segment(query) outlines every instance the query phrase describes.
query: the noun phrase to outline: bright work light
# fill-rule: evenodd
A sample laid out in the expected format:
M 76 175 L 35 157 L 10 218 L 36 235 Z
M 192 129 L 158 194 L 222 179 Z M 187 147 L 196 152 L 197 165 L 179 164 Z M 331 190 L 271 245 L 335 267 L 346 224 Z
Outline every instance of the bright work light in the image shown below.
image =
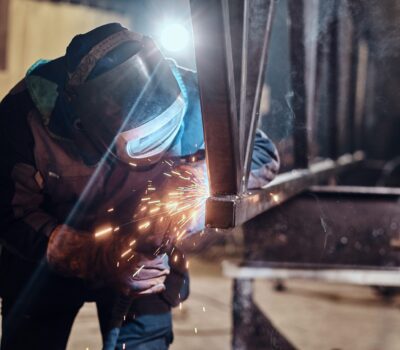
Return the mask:
M 179 24 L 175 23 L 173 24 L 169 24 L 163 27 L 160 37 L 162 46 L 167 50 L 175 52 L 180 51 L 186 48 L 189 40 L 189 34 L 186 28 Z

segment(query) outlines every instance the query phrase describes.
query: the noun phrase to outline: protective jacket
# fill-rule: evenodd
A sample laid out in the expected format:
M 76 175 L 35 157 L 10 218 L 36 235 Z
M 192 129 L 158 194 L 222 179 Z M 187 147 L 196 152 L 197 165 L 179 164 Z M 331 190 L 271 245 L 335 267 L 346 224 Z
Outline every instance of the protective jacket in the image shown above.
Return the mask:
M 93 232 L 97 227 L 110 222 L 116 224 L 125 222 L 131 218 L 135 206 L 148 182 L 157 176 L 165 165 L 161 162 L 154 166 L 144 170 L 137 170 L 119 162 L 106 162 L 101 165 L 88 165 L 63 126 L 60 114 L 43 114 L 43 107 L 34 96 L 38 89 L 44 89 L 50 84 L 32 84 L 33 71 L 10 92 L 0 104 L 0 152 L 2 161 L 0 177 L 0 237 L 2 248 L 0 268 L 0 292 L 3 297 L 14 296 L 27 284 L 32 273 L 45 253 L 48 237 L 56 225 L 67 222 L 73 227 Z M 173 67 L 177 78 L 185 89 L 188 97 L 188 106 L 179 134 L 167 157 L 180 157 L 195 153 L 204 147 L 201 123 L 200 107 L 195 72 Z M 172 272 L 166 282 L 167 290 L 161 295 L 150 296 L 137 301 L 133 307 L 135 313 L 145 313 L 164 312 L 185 296 L 188 280 L 183 272 L 184 260 L 178 259 L 180 266 L 172 266 Z M 279 160 L 274 144 L 259 130 L 256 136 L 253 158 L 252 170 L 256 173 L 263 173 L 265 178 L 272 179 L 278 170 Z M 60 59 L 45 64 L 49 66 L 59 64 Z M 76 283 L 75 279 L 70 279 L 70 283 Z

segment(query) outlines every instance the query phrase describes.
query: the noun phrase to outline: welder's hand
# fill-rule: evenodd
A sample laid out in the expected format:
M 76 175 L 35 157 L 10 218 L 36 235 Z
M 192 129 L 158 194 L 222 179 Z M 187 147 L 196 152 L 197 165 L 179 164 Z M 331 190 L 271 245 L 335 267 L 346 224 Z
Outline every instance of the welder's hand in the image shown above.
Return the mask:
M 279 157 L 278 160 L 271 160 L 271 162 L 265 165 L 264 165 L 257 169 L 251 171 L 249 175 L 248 184 L 248 189 L 252 189 L 261 188 L 271 182 L 276 176 L 278 172 L 279 168 Z
M 130 261 L 120 263 L 119 268 L 121 272 L 116 275 L 121 277 L 116 278 L 115 284 L 120 286 L 118 289 L 127 295 L 139 295 L 159 293 L 165 291 L 165 286 L 164 284 L 166 277 L 169 273 L 168 256 L 165 254 L 150 258 L 148 258 L 143 255 L 138 254 L 140 257 L 135 264 L 137 266 L 134 272 L 132 274 L 132 265 Z
M 97 240 L 93 234 L 76 230 L 66 225 L 60 225 L 51 233 L 47 249 L 47 261 L 54 271 L 65 276 L 82 278 L 100 284 L 112 285 L 125 294 L 148 294 L 162 292 L 165 288 L 163 284 L 169 272 L 167 256 L 148 256 L 134 251 L 124 254 L 130 246 L 123 237 L 110 235 Z

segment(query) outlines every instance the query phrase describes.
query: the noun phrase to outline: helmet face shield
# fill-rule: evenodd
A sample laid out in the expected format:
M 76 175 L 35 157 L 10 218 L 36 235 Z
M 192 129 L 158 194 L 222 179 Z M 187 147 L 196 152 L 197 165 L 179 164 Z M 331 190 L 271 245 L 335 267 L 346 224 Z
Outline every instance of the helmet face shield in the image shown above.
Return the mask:
M 145 162 L 146 166 L 160 159 L 165 151 L 170 147 L 179 130 L 186 107 L 180 88 L 168 64 L 158 49 L 150 39 L 146 38 L 142 49 L 136 54 L 123 63 L 103 74 L 82 84 L 70 87 L 68 91 L 71 97 L 72 105 L 77 116 L 81 121 L 82 127 L 97 147 L 101 150 L 108 149 L 121 160 L 125 162 Z
M 126 162 L 138 165 L 149 165 L 159 161 L 164 153 L 171 145 L 179 131 L 182 120 L 186 109 L 186 105 L 184 100 L 180 94 L 169 108 L 155 118 L 140 126 L 123 132 L 118 135 L 116 141 L 116 151 L 118 158 Z

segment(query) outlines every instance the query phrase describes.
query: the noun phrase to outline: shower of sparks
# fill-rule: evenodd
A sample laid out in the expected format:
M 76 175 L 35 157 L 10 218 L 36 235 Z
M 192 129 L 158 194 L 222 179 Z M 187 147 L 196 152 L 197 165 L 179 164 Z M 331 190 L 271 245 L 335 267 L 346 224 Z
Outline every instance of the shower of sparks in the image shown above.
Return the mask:
M 141 231 L 149 228 L 152 224 L 161 223 L 167 218 L 172 224 L 169 230 L 173 235 L 173 239 L 178 241 L 184 238 L 192 224 L 198 219 L 200 212 L 204 207 L 205 202 L 209 195 L 208 187 L 206 179 L 202 173 L 200 177 L 188 170 L 177 170 L 173 168 L 174 164 L 169 161 L 163 161 L 172 169 L 167 172 L 163 172 L 164 176 L 170 179 L 171 183 L 175 178 L 178 184 L 176 188 L 171 188 L 169 192 L 162 198 L 158 197 L 157 189 L 153 182 L 149 181 L 145 194 L 141 199 L 142 204 L 138 211 L 142 213 L 141 218 L 135 221 L 138 221 L 137 228 Z
M 199 223 L 199 218 L 202 216 L 206 200 L 209 196 L 208 183 L 206 176 L 202 171 L 193 170 L 193 173 L 188 166 L 186 169 L 176 169 L 173 162 L 166 160 L 164 162 L 170 169 L 162 173 L 171 188 L 166 189 L 164 184 L 160 189 L 150 180 L 147 181 L 147 188 L 144 189 L 142 198 L 140 198 L 139 207 L 134 209 L 132 221 L 119 223 L 119 226 L 100 227 L 93 235 L 98 238 L 120 230 L 120 228 L 130 225 L 134 225 L 139 233 L 146 234 L 162 234 L 164 239 L 160 246 L 157 247 L 154 253 L 156 255 L 163 252 L 162 248 L 169 246 L 169 244 L 180 241 L 191 233 L 203 229 L 203 223 Z M 118 259 L 122 258 L 127 261 L 131 260 L 136 254 L 135 249 L 136 239 L 131 236 L 124 247 L 123 245 Z M 173 258 L 174 262 L 178 262 L 179 258 L 177 254 L 173 255 L 173 248 L 169 255 Z M 106 210 L 108 213 L 117 212 L 117 208 L 112 207 Z M 133 277 L 140 273 L 143 266 L 136 271 Z M 186 268 L 189 268 L 189 262 L 186 262 Z M 131 162 L 130 166 L 137 166 Z

